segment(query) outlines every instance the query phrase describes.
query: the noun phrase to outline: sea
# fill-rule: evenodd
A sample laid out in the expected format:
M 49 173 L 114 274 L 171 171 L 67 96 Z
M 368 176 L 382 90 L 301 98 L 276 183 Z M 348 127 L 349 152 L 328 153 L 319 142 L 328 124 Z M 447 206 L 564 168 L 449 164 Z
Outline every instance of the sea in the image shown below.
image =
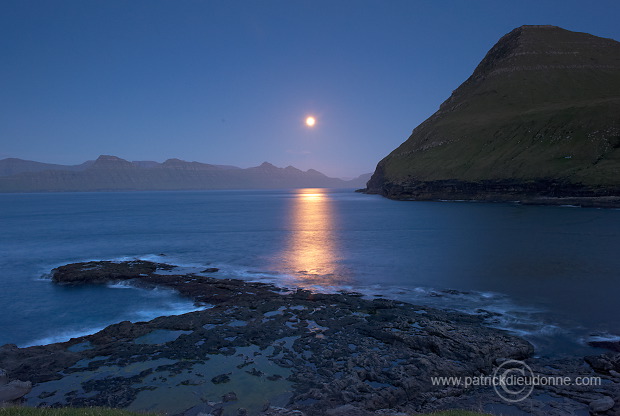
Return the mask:
M 50 270 L 66 263 L 100 260 L 117 261 L 143 259 L 177 265 L 185 273 L 213 267 L 221 269 L 214 276 L 264 282 L 292 289 L 301 287 L 320 292 L 358 292 L 371 299 L 381 297 L 482 315 L 487 325 L 507 330 L 534 343 L 538 356 L 584 354 L 594 350 L 586 344 L 592 340 L 620 340 L 620 210 L 550 206 L 526 206 L 514 203 L 392 201 L 379 196 L 356 193 L 351 189 L 288 189 L 262 190 L 0 194 L 0 344 L 11 343 L 22 347 L 65 341 L 73 337 L 90 334 L 119 321 L 146 321 L 162 315 L 179 314 L 201 309 L 191 301 L 167 289 L 139 289 L 126 284 L 68 287 L 51 283 Z

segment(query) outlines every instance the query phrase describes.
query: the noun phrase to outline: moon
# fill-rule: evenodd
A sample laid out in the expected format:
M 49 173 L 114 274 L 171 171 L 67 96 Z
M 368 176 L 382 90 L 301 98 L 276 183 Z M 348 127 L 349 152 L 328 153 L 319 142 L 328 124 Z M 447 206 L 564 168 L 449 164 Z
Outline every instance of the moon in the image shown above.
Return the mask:
M 316 123 L 316 119 L 312 116 L 308 116 L 305 121 L 306 125 L 309 127 L 313 127 Z

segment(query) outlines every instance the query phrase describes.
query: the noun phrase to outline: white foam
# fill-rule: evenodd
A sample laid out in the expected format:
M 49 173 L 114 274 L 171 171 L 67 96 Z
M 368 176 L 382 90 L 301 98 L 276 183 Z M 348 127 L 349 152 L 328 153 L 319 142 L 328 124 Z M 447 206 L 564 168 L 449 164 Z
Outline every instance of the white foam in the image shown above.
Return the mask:
M 375 299 L 379 296 L 400 301 L 442 309 L 448 309 L 471 314 L 479 314 L 490 313 L 485 322 L 488 326 L 508 331 L 527 338 L 545 336 L 552 336 L 563 331 L 560 327 L 548 322 L 544 322 L 541 318 L 545 311 L 535 308 L 516 304 L 503 294 L 487 291 L 462 291 L 419 286 L 412 287 L 386 286 L 378 284 L 366 285 L 352 285 L 348 284 L 332 285 L 311 284 L 295 275 L 269 270 L 254 270 L 246 266 L 231 264 L 220 264 L 202 263 L 183 260 L 177 257 L 155 254 L 147 254 L 138 256 L 124 256 L 107 260 L 117 262 L 140 260 L 169 264 L 177 267 L 169 272 L 159 270 L 157 274 L 181 274 L 192 273 L 200 275 L 202 270 L 209 267 L 217 267 L 219 272 L 207 275 L 222 278 L 230 278 L 267 283 L 286 289 L 293 290 L 301 288 L 320 293 L 356 292 L 361 294 L 367 299 Z M 176 315 L 201 309 L 188 302 L 171 301 L 164 309 L 135 311 L 129 320 L 149 320 L 162 315 Z M 163 288 L 146 289 L 148 296 L 157 297 L 170 296 L 172 290 Z M 107 286 L 114 289 L 122 289 L 135 288 L 131 283 L 119 282 Z
M 100 331 L 107 326 L 100 326 L 98 327 L 85 328 L 78 330 L 66 331 L 62 331 L 53 335 L 34 340 L 34 341 L 19 345 L 20 348 L 24 348 L 34 346 L 45 345 L 55 343 L 63 342 L 67 341 L 71 339 L 93 334 Z
M 220 270 L 228 277 L 237 278 L 253 281 L 269 282 L 277 286 L 289 288 L 303 288 L 319 293 L 356 292 L 371 300 L 380 297 L 443 309 L 449 309 L 470 314 L 491 313 L 486 322 L 488 326 L 504 330 L 527 338 L 552 336 L 565 331 L 554 323 L 544 322 L 540 317 L 546 312 L 538 308 L 515 304 L 505 295 L 499 293 L 486 291 L 463 291 L 435 288 L 422 286 L 412 287 L 385 286 L 377 284 L 369 285 L 308 285 L 294 276 L 282 273 L 253 271 L 238 267 L 224 266 Z
M 613 334 L 607 333 L 601 333 L 597 334 L 592 334 L 586 338 L 586 342 L 620 342 L 620 335 Z
M 128 282 L 121 281 L 121 282 L 107 284 L 106 287 L 113 289 L 136 289 L 136 287 L 132 285 Z
M 203 310 L 214 306 L 212 305 L 195 306 L 190 300 L 186 301 L 174 301 L 169 303 L 162 307 L 157 308 L 133 311 L 124 319 L 132 322 L 149 321 L 161 316 L 167 316 L 180 315 L 191 312 Z M 22 348 L 39 345 L 45 345 L 54 343 L 65 342 L 72 338 L 76 338 L 93 334 L 100 331 L 110 325 L 117 323 L 118 320 L 104 324 L 98 325 L 91 327 L 86 327 L 79 329 L 61 331 L 52 335 L 46 336 L 18 346 Z M 168 290 L 168 295 L 171 293 Z
M 196 306 L 187 302 L 172 302 L 168 304 L 163 308 L 148 310 L 139 310 L 134 312 L 132 317 L 128 320 L 132 322 L 145 321 L 149 321 L 161 316 L 167 316 L 180 315 L 206 309 L 213 306 Z

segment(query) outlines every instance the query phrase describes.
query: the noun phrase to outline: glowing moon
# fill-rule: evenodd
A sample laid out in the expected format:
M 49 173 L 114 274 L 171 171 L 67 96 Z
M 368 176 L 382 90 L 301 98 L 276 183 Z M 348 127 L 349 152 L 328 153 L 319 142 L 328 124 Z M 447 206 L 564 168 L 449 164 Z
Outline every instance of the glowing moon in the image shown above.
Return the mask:
M 309 127 L 313 127 L 316 123 L 316 119 L 314 117 L 310 116 L 308 116 L 305 121 L 306 125 Z

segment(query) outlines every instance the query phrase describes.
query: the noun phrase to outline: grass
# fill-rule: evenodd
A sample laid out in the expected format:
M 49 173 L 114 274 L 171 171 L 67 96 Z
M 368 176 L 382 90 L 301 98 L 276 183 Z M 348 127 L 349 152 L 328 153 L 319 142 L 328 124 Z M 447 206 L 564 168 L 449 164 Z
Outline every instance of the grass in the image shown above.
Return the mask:
M 588 49 L 584 45 L 578 57 L 573 54 L 557 55 L 521 54 L 517 63 L 499 60 L 486 62 L 491 66 L 509 70 L 494 76 L 478 78 L 474 81 L 463 83 L 440 113 L 418 126 L 408 140 L 383 160 L 385 182 L 408 183 L 413 177 L 416 181 L 457 180 L 473 182 L 484 180 L 556 178 L 589 185 L 620 186 L 620 137 L 618 122 L 620 77 L 617 72 L 605 71 L 566 70 L 564 66 L 585 64 L 589 56 L 603 61 L 618 62 L 617 52 L 609 53 L 603 46 L 601 50 Z M 533 36 L 527 47 L 539 52 L 546 49 L 571 51 L 589 36 L 556 30 L 532 32 L 526 36 Z M 537 71 L 515 71 L 513 65 L 524 66 L 548 65 L 549 69 Z M 597 39 L 601 45 L 608 45 L 607 40 Z M 513 48 L 514 44 L 503 44 L 507 48 Z
M 41 408 L 19 407 L 11 407 L 9 408 L 0 408 L 0 416 L 162 416 L 155 413 L 138 413 L 117 409 L 96 407 L 88 408 Z M 482 413 L 459 410 L 447 410 L 426 415 L 429 416 L 489 416 Z
M 97 407 L 87 408 L 42 408 L 20 407 L 10 407 L 8 408 L 0 408 L 0 416 L 161 416 L 155 413 L 137 413 L 118 409 Z

